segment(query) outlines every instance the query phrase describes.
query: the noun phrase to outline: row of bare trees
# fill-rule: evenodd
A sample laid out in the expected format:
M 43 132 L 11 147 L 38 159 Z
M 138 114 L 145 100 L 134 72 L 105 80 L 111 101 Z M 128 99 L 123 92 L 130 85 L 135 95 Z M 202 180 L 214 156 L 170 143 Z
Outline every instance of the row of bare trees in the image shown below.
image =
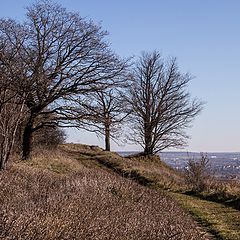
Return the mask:
M 110 49 L 109 44 L 105 38 L 107 33 L 90 20 L 83 19 L 76 13 L 72 13 L 51 1 L 40 1 L 27 8 L 26 20 L 23 24 L 10 19 L 0 19 L 0 107 L 1 161 L 0 168 L 4 168 L 11 152 L 18 127 L 21 123 L 23 127 L 22 140 L 22 159 L 29 159 L 31 151 L 33 136 L 44 127 L 61 126 L 76 126 L 104 136 L 105 140 L 106 150 L 110 151 L 110 139 L 119 138 L 121 133 L 128 132 L 128 139 L 143 146 L 145 154 L 152 154 L 168 147 L 175 147 L 183 145 L 187 136 L 185 130 L 201 109 L 202 103 L 196 100 L 191 100 L 186 88 L 191 78 L 188 74 L 180 74 L 175 58 L 167 62 L 163 60 L 158 52 L 144 53 L 136 63 L 128 59 L 122 59 Z

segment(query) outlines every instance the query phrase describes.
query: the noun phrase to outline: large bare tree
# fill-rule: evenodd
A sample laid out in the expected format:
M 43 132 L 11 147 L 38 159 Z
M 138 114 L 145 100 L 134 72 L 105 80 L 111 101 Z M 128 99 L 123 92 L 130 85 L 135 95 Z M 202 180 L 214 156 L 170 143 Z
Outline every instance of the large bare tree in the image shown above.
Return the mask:
M 177 147 L 185 145 L 187 137 L 186 130 L 192 121 L 199 113 L 202 108 L 202 103 L 196 99 L 191 100 L 190 96 L 187 90 L 188 83 L 193 78 L 188 74 L 182 74 L 179 70 L 175 58 L 173 58 L 168 61 L 164 61 L 159 53 L 156 51 L 151 53 L 143 53 L 136 65 L 133 71 L 132 78 L 132 83 L 128 94 L 126 98 L 132 109 L 132 114 L 129 122 L 130 126 L 129 131 L 130 131 L 129 138 L 132 141 L 141 145 L 144 149 L 144 154 L 148 155 L 156 153 L 170 147 Z
M 32 136 L 34 132 L 44 125 L 44 122 L 35 121 L 40 115 L 59 114 L 63 111 L 62 99 L 70 95 L 83 94 L 95 91 L 99 89 L 103 89 L 111 83 L 111 79 L 121 72 L 124 67 L 125 63 L 112 53 L 106 40 L 105 41 L 106 32 L 99 26 L 90 21 L 83 19 L 76 13 L 71 13 L 57 4 L 47 1 L 41 1 L 34 4 L 27 9 L 27 20 L 23 23 L 18 23 L 12 20 L 0 20 L 0 46 L 3 46 L 3 50 L 0 55 L 0 62 L 14 81 L 15 90 L 19 96 L 25 96 L 25 104 L 28 110 L 27 120 L 23 135 L 23 144 L 22 148 L 23 156 L 23 160 L 29 158 L 31 149 Z M 48 120 L 46 124 L 51 124 Z

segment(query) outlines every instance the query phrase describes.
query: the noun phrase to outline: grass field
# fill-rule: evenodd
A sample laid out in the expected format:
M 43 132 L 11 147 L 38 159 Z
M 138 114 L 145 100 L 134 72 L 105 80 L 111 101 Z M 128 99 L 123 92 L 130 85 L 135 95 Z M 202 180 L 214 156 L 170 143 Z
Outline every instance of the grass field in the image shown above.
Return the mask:
M 7 170 L 0 173 L 0 239 L 110 239 L 228 239 L 238 239 L 239 229 L 239 212 L 223 205 L 203 200 L 175 192 L 185 189 L 180 175 L 156 158 L 147 159 L 123 158 L 116 154 L 103 152 L 100 148 L 81 145 L 75 145 L 67 144 L 54 151 L 38 150 L 29 162 L 14 162 Z

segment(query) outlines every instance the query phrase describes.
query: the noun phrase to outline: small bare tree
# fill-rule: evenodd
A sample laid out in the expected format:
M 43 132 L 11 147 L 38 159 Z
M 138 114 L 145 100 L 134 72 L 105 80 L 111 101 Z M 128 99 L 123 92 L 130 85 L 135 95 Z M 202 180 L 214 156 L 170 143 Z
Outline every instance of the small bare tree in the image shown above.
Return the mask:
M 33 133 L 46 123 L 37 121 L 39 115 L 57 114 L 59 119 L 62 112 L 64 112 L 63 99 L 68 96 L 88 93 L 104 88 L 110 84 L 112 79 L 124 68 L 125 62 L 121 60 L 114 54 L 110 51 L 109 44 L 105 40 L 106 32 L 101 29 L 101 27 L 80 17 L 77 13 L 71 13 L 57 4 L 44 0 L 46 1 L 40 1 L 28 8 L 27 13 L 27 21 L 22 24 L 16 22 L 12 20 L 0 20 L 0 46 L 3 46 L 3 50 L 0 55 L 0 65 L 4 66 L 6 73 L 11 74 L 11 79 L 14 79 L 14 86 L 17 93 L 21 97 L 25 95 L 25 104 L 28 110 L 28 115 L 23 135 L 22 155 L 23 159 L 29 158 L 31 149 Z M 51 121 L 52 124 L 56 124 L 56 121 Z
M 125 89 L 126 85 L 117 83 L 110 88 L 100 90 L 93 94 L 89 94 L 84 97 L 84 99 L 80 99 L 77 103 L 74 113 L 76 115 L 78 128 L 87 130 L 88 131 L 96 133 L 99 136 L 104 136 L 105 140 L 105 150 L 110 152 L 110 139 L 115 140 L 119 143 L 122 132 L 122 127 L 126 119 L 129 114 L 129 109 L 127 109 L 124 100 L 123 96 Z
M 202 107 L 202 103 L 195 99 L 191 100 L 186 88 L 192 77 L 188 74 L 181 74 L 178 68 L 175 57 L 166 63 L 157 51 L 152 53 L 143 53 L 143 54 L 133 70 L 132 81 L 129 92 L 126 98 L 127 102 L 131 105 L 132 111 L 131 118 L 129 122 L 130 126 L 129 131 L 130 140 L 141 145 L 144 149 L 144 155 L 153 154 L 170 147 L 178 147 L 184 145 L 188 136 L 185 131 L 192 121 L 199 113 Z

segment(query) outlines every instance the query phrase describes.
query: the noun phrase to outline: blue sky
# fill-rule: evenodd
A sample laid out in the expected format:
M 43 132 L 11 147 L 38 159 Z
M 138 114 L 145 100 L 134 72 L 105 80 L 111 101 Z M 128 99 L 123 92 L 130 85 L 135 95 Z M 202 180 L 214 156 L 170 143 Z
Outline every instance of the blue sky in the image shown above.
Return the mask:
M 138 55 L 143 51 L 159 50 L 166 57 L 175 55 L 183 72 L 189 72 L 196 77 L 189 86 L 190 93 L 206 102 L 205 108 L 201 114 L 193 123 L 193 127 L 188 131 L 191 137 L 187 151 L 231 151 L 240 152 L 240 56 L 240 0 L 150 0 L 115 1 L 105 0 L 91 0 L 87 1 L 79 0 L 56 0 L 69 10 L 80 12 L 81 16 L 90 18 L 99 23 L 109 32 L 108 38 L 115 52 L 124 57 Z M 20 20 L 24 19 L 25 7 L 34 1 L 28 0 L 10 0 L 1 2 L 0 17 L 12 17 Z M 99 140 L 92 134 L 70 130 L 69 135 L 69 141 L 81 142 L 91 144 L 101 144 L 102 140 Z M 113 150 L 135 150 L 140 149 L 134 145 L 120 146 L 113 144 Z

